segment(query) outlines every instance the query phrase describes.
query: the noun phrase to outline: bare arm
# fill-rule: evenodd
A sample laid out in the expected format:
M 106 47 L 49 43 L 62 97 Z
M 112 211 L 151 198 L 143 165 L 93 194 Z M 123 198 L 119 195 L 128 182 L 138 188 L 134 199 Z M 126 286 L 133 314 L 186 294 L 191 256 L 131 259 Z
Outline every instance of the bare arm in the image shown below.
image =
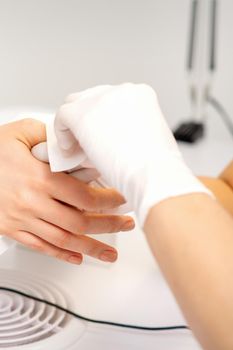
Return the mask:
M 147 238 L 151 248 L 192 330 L 206 350 L 233 350 L 233 335 L 232 331 L 233 319 L 233 221 L 229 214 L 215 201 L 206 195 L 194 194 L 168 199 L 152 208 L 144 226 Z

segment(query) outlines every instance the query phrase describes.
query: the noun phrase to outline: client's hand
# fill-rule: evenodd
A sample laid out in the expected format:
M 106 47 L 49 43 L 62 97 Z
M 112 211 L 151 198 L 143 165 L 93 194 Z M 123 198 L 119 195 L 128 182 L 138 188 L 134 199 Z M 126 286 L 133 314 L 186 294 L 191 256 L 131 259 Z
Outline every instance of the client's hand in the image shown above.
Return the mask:
M 124 216 L 105 215 L 97 214 L 100 210 L 111 209 L 124 203 L 123 197 L 113 189 L 96 189 L 64 173 L 51 173 L 49 165 L 39 161 L 33 157 L 30 151 L 32 147 L 46 139 L 44 124 L 31 118 L 0 126 L 0 222 L 0 233 L 9 237 L 33 249 L 63 260 L 78 264 L 82 263 L 82 254 L 86 254 L 104 261 L 115 261 L 117 257 L 117 251 L 113 248 L 92 238 L 85 236 L 85 234 L 93 234 L 131 230 L 134 226 L 134 222 L 130 217 Z

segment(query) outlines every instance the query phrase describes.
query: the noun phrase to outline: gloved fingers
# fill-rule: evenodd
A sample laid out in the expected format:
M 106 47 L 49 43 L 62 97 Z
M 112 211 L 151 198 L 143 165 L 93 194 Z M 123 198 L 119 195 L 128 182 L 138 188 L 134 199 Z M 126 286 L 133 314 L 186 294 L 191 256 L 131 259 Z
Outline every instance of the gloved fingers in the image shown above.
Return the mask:
M 79 143 L 75 136 L 73 132 L 71 132 L 72 128 L 72 127 L 69 122 L 75 119 L 75 122 L 78 123 L 81 111 L 79 113 L 74 103 L 68 103 L 63 105 L 62 105 L 57 112 L 56 115 L 54 122 L 54 128 L 57 140 L 57 142 L 59 146 L 64 152 L 68 152 L 68 156 L 73 150 L 75 150 L 77 146 Z
M 120 193 L 113 189 L 95 188 L 86 184 L 83 182 L 67 174 L 63 173 L 51 173 L 51 179 L 47 181 L 48 191 L 52 198 L 68 204 L 81 210 L 89 211 L 94 212 L 98 212 L 101 210 L 109 209 L 117 207 L 125 203 L 125 199 Z
M 56 114 L 54 122 L 54 127 L 57 139 L 59 145 L 63 151 L 70 152 L 73 150 L 79 145 L 77 136 L 75 132 L 75 124 L 77 126 L 84 114 L 92 109 L 92 108 L 99 99 L 101 99 L 104 94 L 112 91 L 113 87 L 106 85 L 88 89 L 80 93 L 72 94 L 67 97 L 64 104 L 60 107 Z
M 80 95 L 80 92 L 75 92 L 77 93 L 72 93 L 67 96 L 66 97 L 64 103 L 72 103 L 72 102 L 77 100 Z
M 80 99 L 88 97 L 95 95 L 95 96 L 101 94 L 102 94 L 110 89 L 112 87 L 109 85 L 101 85 L 99 86 L 94 87 L 96 88 L 91 88 L 84 90 L 85 91 L 69 94 L 65 99 L 65 103 L 71 103 Z
M 33 156 L 39 160 L 44 162 L 49 163 L 48 152 L 47 146 L 47 142 L 41 142 L 33 147 L 31 151 Z
M 99 172 L 96 169 L 92 168 L 84 168 L 77 170 L 70 173 L 69 174 L 75 178 L 86 183 L 89 183 L 99 178 L 100 176 Z
M 70 263 L 76 264 L 80 265 L 82 262 L 82 254 L 72 251 L 60 248 L 52 244 L 51 244 L 30 232 L 21 230 L 18 231 L 11 235 L 11 239 L 12 238 L 27 247 L 40 253 L 42 253 Z
M 33 230 L 33 234 L 37 237 L 50 244 L 58 248 L 66 251 L 70 251 L 74 255 L 78 253 L 88 255 L 94 258 L 100 259 L 107 251 L 109 259 L 104 261 L 108 261 L 112 262 L 115 261 L 117 257 L 117 253 L 116 249 L 106 244 L 99 241 L 83 235 L 75 235 L 70 232 L 61 229 L 42 220 L 37 219 L 33 219 L 28 225 L 29 231 Z

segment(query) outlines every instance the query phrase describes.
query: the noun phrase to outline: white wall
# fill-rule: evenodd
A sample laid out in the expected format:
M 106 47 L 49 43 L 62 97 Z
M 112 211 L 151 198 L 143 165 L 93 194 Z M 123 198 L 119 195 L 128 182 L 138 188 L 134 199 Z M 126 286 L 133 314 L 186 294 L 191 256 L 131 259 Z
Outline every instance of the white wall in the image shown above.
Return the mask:
M 125 81 L 146 82 L 152 85 L 159 93 L 164 110 L 170 121 L 189 114 L 189 104 L 186 87 L 186 77 L 184 71 L 186 55 L 187 32 L 189 17 L 190 0 L 26 0 L 0 0 L 0 81 L 1 85 L 0 96 L 0 106 L 25 104 L 55 106 L 59 105 L 65 95 L 70 92 L 86 88 L 92 85 L 103 83 L 117 83 Z M 233 100 L 231 96 L 233 87 L 233 47 L 231 35 L 233 31 L 233 23 L 232 19 L 233 5 L 233 0 L 220 0 L 220 20 L 218 68 L 215 84 L 216 95 L 222 100 L 229 111 L 233 113 Z
M 173 105 L 176 98 L 185 94 L 185 88 L 180 81 L 183 77 L 184 55 L 188 9 L 186 0 L 166 1 L 148 0 L 144 1 L 126 0 L 111 1 L 107 0 L 19 0 L 0 0 L 0 32 L 1 54 L 0 70 L 1 82 L 1 104 L 43 104 L 54 106 L 60 103 L 62 99 L 67 93 L 88 87 L 92 85 L 109 82 L 114 83 L 125 81 L 142 81 L 150 83 L 159 91 L 161 95 L 165 94 L 171 100 L 169 104 Z
M 0 109 L 20 105 L 41 106 L 55 109 L 62 101 L 65 95 L 71 92 L 81 90 L 90 86 L 103 83 L 118 83 L 126 81 L 143 82 L 151 84 L 157 91 L 165 114 L 171 126 L 175 125 L 177 121 L 189 116 L 190 112 L 185 67 L 190 4 L 191 0 L 71 0 L 0 0 Z M 233 117 L 233 45 L 232 41 L 233 25 L 233 0 L 219 0 L 220 6 L 218 45 L 218 69 L 214 82 L 214 93 L 224 105 Z M 223 124 L 215 112 L 211 111 L 212 122 L 215 124 L 214 135 L 226 132 Z

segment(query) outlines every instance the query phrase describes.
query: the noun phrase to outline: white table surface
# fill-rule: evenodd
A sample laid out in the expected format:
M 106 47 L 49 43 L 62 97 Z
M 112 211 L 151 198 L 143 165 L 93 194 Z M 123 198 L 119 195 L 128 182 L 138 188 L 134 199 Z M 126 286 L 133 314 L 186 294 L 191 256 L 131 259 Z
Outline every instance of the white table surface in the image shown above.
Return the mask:
M 92 318 L 131 324 L 154 326 L 184 325 L 185 322 L 174 299 L 150 253 L 141 231 L 137 229 L 132 232 L 119 234 L 116 239 L 119 252 L 118 262 L 114 264 L 97 263 L 89 258 L 82 266 L 69 265 L 19 247 L 12 248 L 0 257 L 0 268 L 7 268 L 21 270 L 55 283 L 62 287 L 75 301 L 76 306 L 72 305 L 72 309 L 81 314 Z M 196 350 L 200 349 L 189 331 L 184 330 L 164 332 L 144 332 L 100 326 L 94 326 L 90 325 L 78 343 L 78 350 L 109 349 L 137 349 L 182 350 Z
M 141 231 L 137 228 L 132 232 L 118 234 L 116 239 L 119 252 L 118 262 L 112 265 L 106 265 L 89 260 L 80 267 L 69 265 L 18 247 L 11 249 L 0 257 L 0 267 L 16 269 L 32 272 L 61 285 L 75 300 L 75 311 L 89 317 L 118 322 L 152 326 L 162 326 L 184 324 L 184 320 L 179 309 L 150 252 Z M 127 349 L 148 350 L 152 349 L 165 350 L 196 350 L 200 349 L 189 331 L 181 331 L 149 333 L 101 327 L 89 327 L 85 334 L 80 340 L 78 350 L 99 349 L 104 350 Z M 181 145 L 181 149 L 188 164 L 197 174 L 215 175 L 223 168 L 232 157 L 233 152 L 233 141 L 226 131 L 219 135 L 210 125 L 210 131 L 206 138 L 195 146 Z

